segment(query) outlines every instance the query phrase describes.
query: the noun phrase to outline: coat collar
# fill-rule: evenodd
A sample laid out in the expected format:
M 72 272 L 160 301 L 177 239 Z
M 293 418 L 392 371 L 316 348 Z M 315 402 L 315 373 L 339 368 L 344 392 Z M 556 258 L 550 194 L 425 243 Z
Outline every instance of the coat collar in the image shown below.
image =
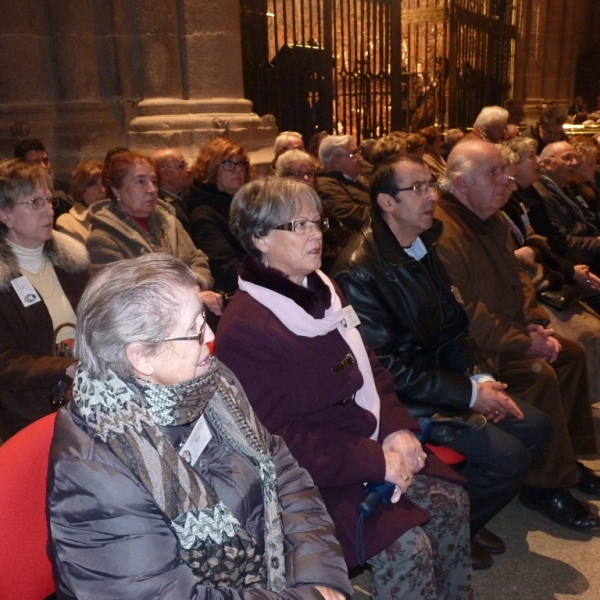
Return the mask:
M 440 208 L 450 216 L 453 220 L 459 224 L 466 237 L 473 239 L 478 236 L 489 234 L 491 229 L 502 223 L 502 219 L 497 212 L 488 219 L 483 220 L 458 200 L 455 196 L 450 193 L 443 193 L 438 202 Z
M 325 311 L 331 304 L 331 292 L 327 286 L 316 273 L 311 273 L 308 277 L 307 288 L 291 282 L 285 274 L 274 268 L 264 266 L 257 258 L 247 255 L 240 264 L 239 275 L 243 280 L 250 282 L 280 294 L 292 300 L 315 319 L 323 318 Z
M 366 226 L 364 230 L 365 235 L 368 239 L 370 231 L 372 234 L 373 242 L 378 248 L 380 253 L 384 260 L 393 265 L 403 264 L 415 260 L 404 250 L 391 230 L 381 215 L 373 209 L 371 217 L 371 224 Z M 432 227 L 424 232 L 419 236 L 428 252 L 436 244 L 442 233 L 443 225 L 438 219 L 434 219 Z
M 78 241 L 63 233 L 56 231 L 52 231 L 52 238 L 45 243 L 43 253 L 50 261 L 53 266 L 67 272 L 86 272 L 89 268 L 89 259 L 85 246 Z M 22 275 L 17 258 L 12 249 L 7 242 L 4 235 L 0 235 L 0 290 L 8 289 L 12 280 Z

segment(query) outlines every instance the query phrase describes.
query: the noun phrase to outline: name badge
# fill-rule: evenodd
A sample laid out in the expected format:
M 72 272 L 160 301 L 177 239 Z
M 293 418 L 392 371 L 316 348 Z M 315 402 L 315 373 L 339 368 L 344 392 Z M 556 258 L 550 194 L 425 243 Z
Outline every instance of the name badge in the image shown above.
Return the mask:
M 198 420 L 191 433 L 181 449 L 180 448 L 179 453 L 189 464 L 193 465 L 201 455 L 212 437 L 204 416 L 203 414 Z
M 458 303 L 464 306 L 464 302 L 460 292 L 458 288 L 456 286 L 452 285 L 451 286 L 451 290 L 455 297 Z
M 27 307 L 36 303 L 41 302 L 41 298 L 27 277 L 23 275 L 11 281 L 11 284 L 19 297 L 24 307 Z
M 344 328 L 348 330 L 357 327 L 361 323 L 359 318 L 355 311 L 351 305 L 346 305 L 342 310 L 342 318 L 341 323 Z

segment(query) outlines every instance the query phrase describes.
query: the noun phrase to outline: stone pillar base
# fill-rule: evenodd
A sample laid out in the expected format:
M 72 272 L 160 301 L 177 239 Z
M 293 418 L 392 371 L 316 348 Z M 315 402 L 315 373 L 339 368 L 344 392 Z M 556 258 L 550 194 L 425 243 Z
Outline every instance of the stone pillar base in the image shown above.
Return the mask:
M 251 111 L 253 105 L 250 101 L 242 99 L 213 98 L 202 100 L 156 99 L 140 101 L 137 106 L 137 116 L 131 120 L 127 134 L 128 144 L 132 149 L 148 153 L 162 147 L 178 147 L 190 163 L 194 161 L 201 146 L 218 136 L 227 136 L 248 149 L 252 162 L 260 171 L 262 165 L 268 165 L 273 157 L 273 144 L 278 132 L 274 117 L 270 115 L 260 117 Z

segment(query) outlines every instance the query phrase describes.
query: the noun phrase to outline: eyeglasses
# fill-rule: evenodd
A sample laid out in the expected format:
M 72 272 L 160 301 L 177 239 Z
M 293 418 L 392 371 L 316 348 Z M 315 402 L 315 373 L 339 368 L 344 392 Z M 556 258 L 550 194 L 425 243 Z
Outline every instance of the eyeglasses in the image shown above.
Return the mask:
M 177 169 L 181 170 L 186 169 L 188 165 L 187 161 L 182 161 L 180 162 L 172 165 L 168 165 L 163 168 L 167 169 Z
M 516 177 L 514 176 L 507 175 L 508 180 L 513 184 L 517 183 L 516 182 Z
M 13 206 L 20 205 L 30 205 L 33 209 L 37 211 L 42 210 L 48 203 L 54 210 L 58 205 L 58 199 L 54 197 L 44 198 L 46 197 L 37 197 L 30 200 L 23 202 L 14 203 Z
M 171 337 L 153 340 L 155 342 L 160 342 L 183 341 L 189 341 L 194 340 L 198 341 L 200 345 L 203 345 L 206 327 L 206 314 L 204 310 L 202 312 L 203 322 L 201 327 L 199 333 L 191 336 L 185 336 Z
M 437 193 L 439 190 L 440 186 L 438 182 L 416 182 L 410 186 L 402 188 L 397 188 L 390 190 L 389 195 L 394 196 L 400 192 L 405 191 L 410 191 L 414 192 L 418 196 L 424 196 L 428 194 L 430 189 L 431 190 Z
M 315 226 L 323 233 L 329 229 L 329 218 L 320 218 L 315 220 L 301 219 L 294 220 L 274 227 L 274 229 L 293 232 L 300 235 L 304 235 L 313 230 Z
M 249 161 L 245 159 L 238 161 L 226 160 L 221 163 L 220 164 L 225 171 L 232 171 L 239 166 L 245 169 L 249 166 Z
M 341 153 L 344 155 L 351 159 L 352 159 L 356 158 L 360 156 L 360 151 L 358 150 L 355 151 L 346 153 Z
M 311 179 L 314 178 L 315 174 L 315 170 L 310 170 L 306 171 L 299 171 L 286 173 L 288 177 L 292 177 L 299 180 L 303 180 L 306 176 L 307 177 Z

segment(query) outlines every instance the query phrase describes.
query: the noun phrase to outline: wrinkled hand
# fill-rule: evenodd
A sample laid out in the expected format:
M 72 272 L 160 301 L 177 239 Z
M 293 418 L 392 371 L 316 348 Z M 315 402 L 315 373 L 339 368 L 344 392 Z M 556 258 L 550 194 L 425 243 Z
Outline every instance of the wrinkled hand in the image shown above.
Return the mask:
M 581 264 L 574 267 L 574 273 L 573 277 L 576 282 L 584 286 L 589 287 L 593 289 L 600 289 L 600 280 L 597 276 L 590 272 L 589 267 L 586 265 Z
M 541 325 L 529 324 L 527 328 L 530 334 L 532 342 L 526 353 L 527 356 L 541 358 L 550 363 L 555 361 L 561 349 L 561 346 L 557 339 L 553 337 L 554 331 L 551 329 L 544 329 Z
M 506 384 L 495 381 L 488 381 L 477 384 L 477 394 L 473 410 L 478 413 L 483 414 L 487 420 L 497 424 L 509 414 L 518 419 L 524 419 L 523 413 L 515 403 L 507 394 L 503 393 L 507 386 Z
M 515 250 L 514 254 L 517 260 L 521 260 L 529 262 L 536 262 L 536 253 L 534 249 L 528 246 L 523 246 Z
M 211 312 L 218 316 L 221 316 L 223 312 L 223 297 L 219 294 L 215 292 L 211 291 L 200 291 L 200 296 L 203 303 Z
M 384 440 L 382 446 L 384 453 L 386 464 L 386 473 L 385 480 L 396 484 L 400 489 L 404 494 L 410 485 L 413 475 L 420 471 L 425 465 L 425 453 L 420 442 L 412 432 L 408 430 L 401 430 L 388 435 Z
M 321 586 L 315 586 L 321 595 L 327 600 L 346 600 L 344 595 L 329 588 Z

